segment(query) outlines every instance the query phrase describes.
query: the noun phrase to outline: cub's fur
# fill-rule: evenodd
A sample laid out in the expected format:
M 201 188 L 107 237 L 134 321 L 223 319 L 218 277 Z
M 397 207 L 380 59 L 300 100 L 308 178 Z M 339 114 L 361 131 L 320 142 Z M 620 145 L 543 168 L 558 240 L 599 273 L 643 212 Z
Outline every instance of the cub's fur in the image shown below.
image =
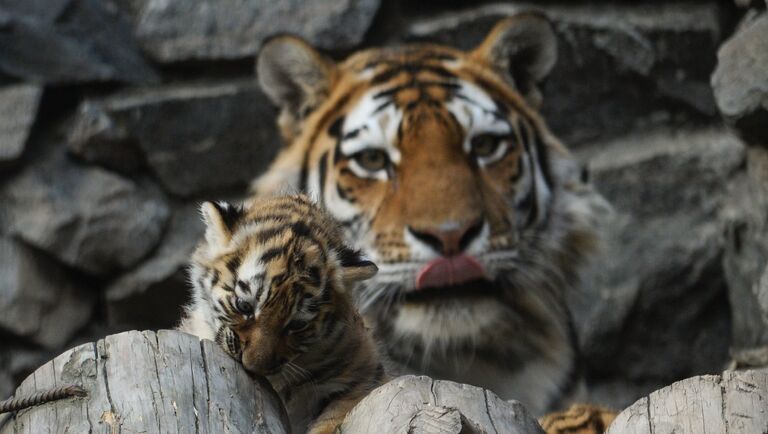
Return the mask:
M 255 200 L 241 207 L 223 203 L 203 203 L 201 210 L 207 227 L 205 237 L 192 257 L 190 270 L 194 298 L 179 329 L 217 342 L 251 372 L 266 376 L 278 392 L 287 409 L 293 432 L 329 433 L 339 425 L 348 411 L 371 390 L 384 380 L 385 374 L 375 346 L 353 304 L 347 290 L 351 284 L 371 277 L 378 271 L 375 265 L 344 245 L 336 222 L 304 196 L 297 195 Z

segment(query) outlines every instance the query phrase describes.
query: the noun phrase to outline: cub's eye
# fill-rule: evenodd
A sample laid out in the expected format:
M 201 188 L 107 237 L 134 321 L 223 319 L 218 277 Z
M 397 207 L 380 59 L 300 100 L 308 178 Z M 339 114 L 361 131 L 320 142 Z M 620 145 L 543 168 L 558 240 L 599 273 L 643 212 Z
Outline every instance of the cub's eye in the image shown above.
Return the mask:
M 287 324 L 286 329 L 288 331 L 296 332 L 304 329 L 309 325 L 308 321 L 300 320 L 292 320 Z
M 253 314 L 253 305 L 250 303 L 239 297 L 235 298 L 235 304 L 234 306 L 238 312 L 244 315 L 249 315 Z
M 389 158 L 386 152 L 380 149 L 365 149 L 353 155 L 352 158 L 364 169 L 373 172 L 385 169 L 389 164 Z
M 492 134 L 481 134 L 471 138 L 471 151 L 474 156 L 478 158 L 488 158 L 493 157 L 502 144 L 504 137 Z

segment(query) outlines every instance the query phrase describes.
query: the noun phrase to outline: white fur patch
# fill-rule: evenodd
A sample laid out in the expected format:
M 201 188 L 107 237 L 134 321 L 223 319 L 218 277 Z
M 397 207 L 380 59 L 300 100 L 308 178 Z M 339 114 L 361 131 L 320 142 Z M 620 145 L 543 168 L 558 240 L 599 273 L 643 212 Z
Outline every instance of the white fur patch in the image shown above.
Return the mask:
M 419 336 L 425 346 L 446 345 L 453 341 L 463 339 L 472 339 L 483 334 L 491 333 L 490 327 L 499 321 L 504 310 L 497 300 L 493 299 L 477 300 L 470 303 L 448 303 L 435 306 L 420 304 L 406 304 L 402 306 L 394 319 L 393 324 L 395 333 L 404 336 Z

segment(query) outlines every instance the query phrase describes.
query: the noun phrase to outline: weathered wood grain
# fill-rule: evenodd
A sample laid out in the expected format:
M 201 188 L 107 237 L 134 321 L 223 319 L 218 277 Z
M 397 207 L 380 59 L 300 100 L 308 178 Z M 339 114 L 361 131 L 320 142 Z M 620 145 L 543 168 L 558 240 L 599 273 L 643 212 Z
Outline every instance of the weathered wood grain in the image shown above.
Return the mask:
M 486 433 L 537 434 L 543 432 L 536 421 L 521 404 L 515 401 L 504 401 L 491 392 L 478 387 L 446 381 L 432 379 L 425 376 L 404 376 L 395 379 L 373 391 L 350 412 L 341 426 L 341 433 L 418 433 L 427 434 Z
M 727 371 L 721 375 L 710 375 L 694 377 L 674 383 L 639 400 L 619 414 L 608 430 L 607 434 L 665 434 L 669 433 L 682 434 L 742 434 L 768 433 L 768 370 L 751 370 L 749 371 Z
M 132 331 L 107 337 L 95 343 L 85 344 L 67 351 L 41 367 L 26 379 L 17 390 L 15 396 L 29 395 L 49 388 L 70 384 L 81 385 L 88 393 L 87 397 L 66 399 L 0 416 L 0 434 L 45 433 L 242 433 L 286 433 L 288 424 L 282 405 L 267 382 L 250 378 L 240 365 L 209 341 L 200 341 L 195 337 L 177 331 L 142 332 Z

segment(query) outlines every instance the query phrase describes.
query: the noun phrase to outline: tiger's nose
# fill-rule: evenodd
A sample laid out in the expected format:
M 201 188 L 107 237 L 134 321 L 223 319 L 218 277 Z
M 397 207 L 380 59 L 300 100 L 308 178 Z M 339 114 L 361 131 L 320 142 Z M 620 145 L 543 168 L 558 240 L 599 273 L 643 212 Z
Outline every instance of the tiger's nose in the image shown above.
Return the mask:
M 433 227 L 416 228 L 411 226 L 407 226 L 407 231 L 414 237 L 420 241 L 428 245 L 437 252 L 444 256 L 454 256 L 463 252 L 481 233 L 484 223 L 483 218 L 479 218 L 463 223 L 448 223 Z

